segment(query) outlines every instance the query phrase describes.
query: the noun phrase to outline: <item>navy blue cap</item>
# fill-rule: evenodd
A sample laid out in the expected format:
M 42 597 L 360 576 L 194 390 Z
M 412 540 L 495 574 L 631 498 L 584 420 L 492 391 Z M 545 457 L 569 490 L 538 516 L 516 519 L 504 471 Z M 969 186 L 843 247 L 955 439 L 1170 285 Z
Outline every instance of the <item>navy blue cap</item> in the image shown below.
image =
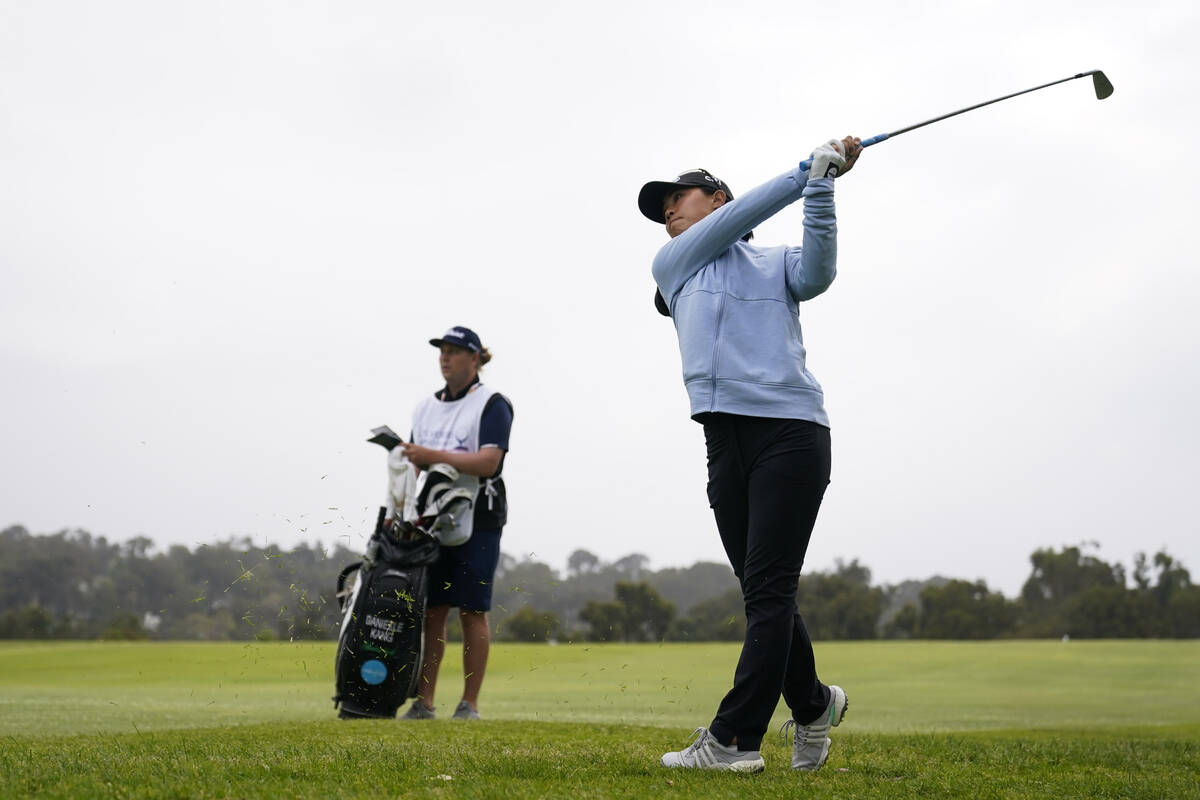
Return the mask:
M 463 348 L 475 353 L 481 353 L 483 348 L 480 338 L 474 331 L 463 326 L 455 326 L 448 330 L 442 337 L 428 340 L 432 346 L 439 347 L 444 344 L 448 344 Z

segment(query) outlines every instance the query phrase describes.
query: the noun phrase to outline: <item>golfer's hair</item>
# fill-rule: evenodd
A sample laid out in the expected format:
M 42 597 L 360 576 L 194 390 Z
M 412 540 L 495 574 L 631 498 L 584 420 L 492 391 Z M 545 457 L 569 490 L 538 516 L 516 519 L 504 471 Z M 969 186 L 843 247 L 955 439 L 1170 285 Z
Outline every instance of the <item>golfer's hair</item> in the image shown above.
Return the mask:
M 479 367 L 480 369 L 492 359 L 492 353 L 484 346 L 479 354 Z

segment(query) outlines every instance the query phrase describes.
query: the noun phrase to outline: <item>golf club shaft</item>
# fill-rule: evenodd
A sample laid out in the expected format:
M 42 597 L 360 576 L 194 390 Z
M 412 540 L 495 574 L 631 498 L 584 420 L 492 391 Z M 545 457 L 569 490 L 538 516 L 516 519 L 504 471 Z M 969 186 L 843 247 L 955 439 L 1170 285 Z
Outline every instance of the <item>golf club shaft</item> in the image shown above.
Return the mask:
M 934 123 L 955 116 L 995 103 L 1062 83 L 1081 78 L 1096 75 L 1104 76 L 1100 70 L 1082 73 L 983 102 L 890 132 L 876 135 L 862 141 L 861 146 L 865 148 L 885 141 L 890 138 Z M 800 163 L 801 170 L 811 168 L 812 158 Z M 1107 94 L 1101 95 L 1100 82 L 1096 81 L 1098 99 L 1109 96 Z M 1111 93 L 1112 89 L 1106 78 L 1102 78 L 1107 87 L 1107 92 Z

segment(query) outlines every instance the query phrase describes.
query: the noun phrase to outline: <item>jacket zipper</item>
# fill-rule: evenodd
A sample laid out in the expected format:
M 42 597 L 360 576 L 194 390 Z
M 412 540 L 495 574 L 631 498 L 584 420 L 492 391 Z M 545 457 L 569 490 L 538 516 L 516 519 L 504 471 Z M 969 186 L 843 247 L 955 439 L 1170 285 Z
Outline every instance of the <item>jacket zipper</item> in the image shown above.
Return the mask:
M 710 405 L 709 411 L 713 411 L 715 407 L 716 381 L 716 374 L 718 363 L 719 343 L 720 331 L 723 320 L 723 312 L 726 299 L 726 293 L 723 286 L 718 311 L 718 315 L 714 332 L 714 342 L 710 370 L 711 374 Z

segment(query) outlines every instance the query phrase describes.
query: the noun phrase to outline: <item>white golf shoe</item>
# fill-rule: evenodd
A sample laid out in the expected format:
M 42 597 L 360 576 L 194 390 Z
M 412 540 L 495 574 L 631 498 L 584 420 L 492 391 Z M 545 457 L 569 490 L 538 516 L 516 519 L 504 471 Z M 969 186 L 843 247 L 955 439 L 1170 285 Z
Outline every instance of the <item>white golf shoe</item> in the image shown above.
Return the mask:
M 661 759 L 662 766 L 669 767 L 695 768 L 728 771 L 758 773 L 763 771 L 765 765 L 759 751 L 740 751 L 736 747 L 721 745 L 705 727 L 699 727 L 692 734 L 693 741 L 682 751 L 665 753 Z
M 802 725 L 791 719 L 784 723 L 781 730 L 785 740 L 789 729 L 794 729 L 792 769 L 806 771 L 817 771 L 827 759 L 831 745 L 829 734 L 830 729 L 840 724 L 848 709 L 848 699 L 843 689 L 835 685 L 830 686 L 831 697 L 828 707 L 818 719 L 807 725 Z

